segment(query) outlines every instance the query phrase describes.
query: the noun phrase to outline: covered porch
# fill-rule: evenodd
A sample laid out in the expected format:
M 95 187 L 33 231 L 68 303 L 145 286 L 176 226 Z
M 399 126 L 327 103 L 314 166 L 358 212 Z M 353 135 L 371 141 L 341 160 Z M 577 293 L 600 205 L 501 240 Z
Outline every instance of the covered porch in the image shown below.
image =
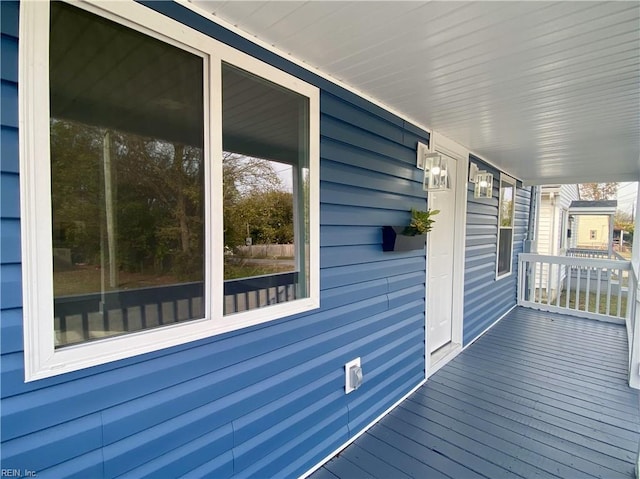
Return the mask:
M 517 307 L 484 335 L 431 377 L 428 381 L 342 452 L 309 477 L 313 479 L 438 477 L 469 478 L 527 477 L 579 477 L 634 478 L 640 437 L 640 417 L 638 391 L 628 386 L 628 354 L 627 333 L 624 325 Z

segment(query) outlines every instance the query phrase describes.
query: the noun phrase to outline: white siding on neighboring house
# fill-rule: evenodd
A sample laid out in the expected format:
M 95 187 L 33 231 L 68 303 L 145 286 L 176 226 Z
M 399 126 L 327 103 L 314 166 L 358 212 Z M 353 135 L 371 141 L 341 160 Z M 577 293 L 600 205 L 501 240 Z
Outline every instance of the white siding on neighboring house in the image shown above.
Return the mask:
M 538 222 L 537 253 L 548 255 L 566 255 L 566 249 L 575 246 L 575 233 L 568 239 L 567 234 L 569 220 L 568 209 L 572 201 L 579 198 L 578 185 L 554 185 L 542 186 Z M 537 275 L 538 281 L 537 290 L 546 298 L 548 289 L 550 289 L 551 297 L 555 298 L 558 283 L 558 274 L 560 274 L 560 285 L 565 274 L 564 270 L 553 269 L 550 276 L 546 265 L 542 272 Z

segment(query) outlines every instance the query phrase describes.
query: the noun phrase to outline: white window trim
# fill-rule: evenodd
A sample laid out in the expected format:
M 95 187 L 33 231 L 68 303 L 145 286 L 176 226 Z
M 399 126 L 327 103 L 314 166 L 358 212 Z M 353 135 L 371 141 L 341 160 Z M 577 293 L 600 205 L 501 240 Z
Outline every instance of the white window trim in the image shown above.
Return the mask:
M 20 169 L 25 381 L 32 381 L 162 349 L 319 308 L 319 90 L 310 84 L 132 1 L 99 3 L 87 1 L 73 4 L 89 11 L 131 27 L 203 57 L 205 61 L 205 125 L 205 204 L 205 234 L 208 247 L 205 253 L 205 318 L 55 349 L 54 345 L 52 257 L 49 122 L 49 2 L 21 2 L 20 23 L 19 66 Z M 214 226 L 222 216 L 222 202 L 210 200 L 222 196 L 222 92 L 221 68 L 222 60 L 287 88 L 309 98 L 309 134 L 310 204 L 309 297 L 227 316 L 223 316 L 223 297 L 220 293 L 223 282 L 223 230 Z
M 503 173 L 500 173 L 500 184 L 498 202 L 498 225 L 496 251 L 496 280 L 499 280 L 509 276 L 513 273 L 513 248 L 515 233 L 515 208 L 517 193 L 517 183 L 515 179 Z M 502 181 L 513 185 L 512 219 L 512 227 L 502 227 L 500 224 L 500 218 L 502 194 Z M 509 270 L 501 274 L 498 273 L 499 261 L 500 237 L 500 232 L 504 229 L 511 229 L 512 232 L 511 237 L 511 244 L 510 253 L 511 257 L 509 263 Z

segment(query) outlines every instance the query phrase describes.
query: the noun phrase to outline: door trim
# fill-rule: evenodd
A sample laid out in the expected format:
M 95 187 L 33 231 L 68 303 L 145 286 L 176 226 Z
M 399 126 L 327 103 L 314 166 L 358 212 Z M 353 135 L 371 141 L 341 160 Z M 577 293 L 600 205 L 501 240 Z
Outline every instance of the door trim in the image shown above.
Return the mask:
M 430 151 L 442 153 L 457 160 L 456 179 L 456 198 L 454 250 L 453 279 L 452 314 L 452 346 L 447 354 L 440 358 L 436 363 L 432 364 L 430 351 L 427 339 L 428 329 L 427 304 L 429 296 L 428 287 L 428 269 L 426 273 L 425 284 L 425 377 L 427 378 L 452 359 L 462 350 L 464 302 L 464 274 L 467 200 L 468 186 L 469 150 L 465 147 L 434 131 L 430 138 Z

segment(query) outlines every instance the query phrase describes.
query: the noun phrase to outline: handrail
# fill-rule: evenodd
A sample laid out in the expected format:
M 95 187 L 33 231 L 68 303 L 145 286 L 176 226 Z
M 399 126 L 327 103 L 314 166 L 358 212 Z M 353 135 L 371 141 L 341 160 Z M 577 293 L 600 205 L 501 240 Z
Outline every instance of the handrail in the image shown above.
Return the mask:
M 519 254 L 518 304 L 536 309 L 556 312 L 623 324 L 627 318 L 628 289 L 627 282 L 631 265 L 629 261 L 580 257 L 541 255 L 530 253 Z
M 555 312 L 622 324 L 626 325 L 629 344 L 629 385 L 640 390 L 640 288 L 638 264 L 625 260 L 543 255 L 522 252 L 519 256 L 518 300 L 519 305 L 545 311 Z
M 629 303 L 628 308 L 628 316 L 627 327 L 629 346 L 629 385 L 634 388 L 640 389 L 640 299 L 640 292 L 639 271 L 638 264 L 634 263 L 631 268 L 629 289 L 635 291 L 635 301 Z M 640 455 L 640 447 L 639 449 L 639 457 Z

